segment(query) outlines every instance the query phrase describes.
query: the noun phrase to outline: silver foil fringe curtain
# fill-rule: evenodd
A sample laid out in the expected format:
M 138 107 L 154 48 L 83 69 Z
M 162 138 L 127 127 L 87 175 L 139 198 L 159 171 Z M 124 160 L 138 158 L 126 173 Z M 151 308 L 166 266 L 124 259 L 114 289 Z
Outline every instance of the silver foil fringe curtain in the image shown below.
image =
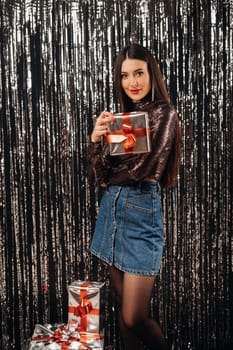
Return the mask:
M 76 278 L 106 281 L 105 316 L 106 349 L 119 349 L 118 329 L 114 311 L 114 298 L 105 267 L 91 256 L 88 249 L 98 208 L 98 193 L 87 177 L 86 147 L 94 119 L 102 109 L 117 110 L 112 81 L 113 63 L 117 52 L 126 44 L 133 41 L 147 46 L 159 60 L 173 101 L 180 115 L 183 137 L 182 161 L 177 188 L 163 192 L 163 200 L 166 243 L 161 271 L 155 286 L 151 308 L 153 316 L 158 318 L 174 349 L 226 349 L 233 340 L 233 258 L 232 218 L 233 210 L 233 90 L 233 0 L 177 0 L 125 1 L 89 0 L 65 1 L 1 0 L 0 7 L 0 211 L 0 339 L 1 349 L 27 349 L 27 342 L 36 323 L 59 323 L 67 321 L 67 285 Z

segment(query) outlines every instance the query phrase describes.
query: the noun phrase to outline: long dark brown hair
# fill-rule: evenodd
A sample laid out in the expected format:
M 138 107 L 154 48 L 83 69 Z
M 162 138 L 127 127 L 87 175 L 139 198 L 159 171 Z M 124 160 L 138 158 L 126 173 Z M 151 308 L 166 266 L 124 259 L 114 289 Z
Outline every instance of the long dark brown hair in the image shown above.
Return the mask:
M 150 52 L 144 47 L 140 45 L 136 44 L 132 44 L 122 49 L 118 55 L 115 62 L 114 77 L 114 83 L 117 96 L 119 100 L 120 106 L 122 112 L 128 112 L 132 110 L 133 106 L 132 100 L 126 95 L 122 87 L 121 80 L 121 69 L 123 61 L 127 58 L 132 59 L 137 59 L 145 61 L 147 64 L 149 74 L 151 81 L 151 89 L 148 95 L 144 99 L 151 101 L 163 100 L 170 103 L 170 100 L 163 77 L 160 70 L 159 66 L 156 60 Z
M 121 76 L 121 69 L 123 61 L 128 58 L 131 59 L 138 59 L 147 62 L 147 66 L 151 81 L 151 89 L 148 95 L 142 100 L 149 101 L 162 101 L 170 104 L 170 99 L 162 73 L 156 60 L 149 50 L 138 44 L 132 44 L 123 48 L 119 53 L 115 61 L 114 74 L 114 83 L 116 94 L 119 100 L 121 112 L 129 112 L 133 110 L 134 106 L 132 101 L 125 93 L 122 87 Z M 176 180 L 178 173 L 180 161 L 181 133 L 178 117 L 177 116 L 176 131 L 170 155 L 161 180 L 161 185 L 168 187 L 172 186 Z

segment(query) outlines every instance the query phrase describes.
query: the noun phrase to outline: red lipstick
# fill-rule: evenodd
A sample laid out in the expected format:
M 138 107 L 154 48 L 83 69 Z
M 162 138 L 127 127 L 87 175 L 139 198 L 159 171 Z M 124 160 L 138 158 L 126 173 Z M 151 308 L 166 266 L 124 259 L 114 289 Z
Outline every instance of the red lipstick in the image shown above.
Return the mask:
M 141 91 L 138 89 L 133 89 L 135 90 L 131 90 L 129 91 L 133 94 L 137 94 Z

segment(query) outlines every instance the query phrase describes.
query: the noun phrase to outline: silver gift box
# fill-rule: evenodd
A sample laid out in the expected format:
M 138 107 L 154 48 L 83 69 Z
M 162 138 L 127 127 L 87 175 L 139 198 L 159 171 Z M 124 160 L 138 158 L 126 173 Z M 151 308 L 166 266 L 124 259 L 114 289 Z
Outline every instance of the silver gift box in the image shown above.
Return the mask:
M 73 350 L 103 350 L 104 346 L 103 341 L 104 341 L 103 337 L 97 334 L 86 332 L 83 333 L 78 331 L 78 324 L 74 325 L 72 330 L 65 324 L 58 324 L 54 325 L 48 324 L 44 325 L 38 324 L 35 327 L 34 332 L 29 345 L 29 350 L 60 350 L 64 349 Z
M 118 113 L 114 114 L 115 120 L 108 125 L 109 129 L 105 138 L 105 142 L 109 143 L 110 153 L 113 156 L 118 155 L 135 154 L 146 153 L 150 151 L 150 131 L 149 126 L 148 113 L 146 112 L 135 111 L 130 113 Z
M 100 282 L 90 281 L 83 281 L 77 280 L 68 286 L 68 319 L 69 327 L 72 327 L 73 322 L 77 322 L 79 325 L 79 329 L 88 332 L 92 333 L 92 332 L 103 335 L 104 333 L 104 325 L 103 312 L 104 300 L 103 291 L 104 283 Z

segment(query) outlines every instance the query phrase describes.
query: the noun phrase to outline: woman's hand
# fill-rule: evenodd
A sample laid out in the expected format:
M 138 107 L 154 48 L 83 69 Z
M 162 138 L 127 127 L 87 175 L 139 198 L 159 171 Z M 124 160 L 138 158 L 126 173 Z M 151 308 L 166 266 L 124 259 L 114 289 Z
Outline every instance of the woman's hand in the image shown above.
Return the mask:
M 115 116 L 114 118 L 113 113 L 107 111 L 103 111 L 99 116 L 96 121 L 96 122 L 95 126 L 91 135 L 91 141 L 94 142 L 99 142 L 101 141 L 101 137 L 107 133 L 108 129 L 108 123 L 113 121 L 115 120 Z

